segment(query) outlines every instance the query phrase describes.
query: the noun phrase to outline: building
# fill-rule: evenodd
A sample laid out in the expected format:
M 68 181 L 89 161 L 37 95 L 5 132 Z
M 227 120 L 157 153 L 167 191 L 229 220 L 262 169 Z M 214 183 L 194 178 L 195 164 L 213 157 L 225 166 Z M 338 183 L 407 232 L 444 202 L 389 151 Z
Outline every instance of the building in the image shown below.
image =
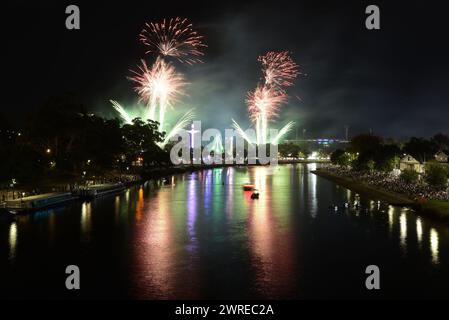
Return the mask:
M 447 163 L 448 161 L 448 154 L 447 156 L 444 152 L 440 151 L 439 152 L 435 154 L 435 160 L 438 162 L 443 163 Z
M 345 140 L 329 138 L 321 138 L 319 139 L 302 139 L 284 140 L 285 144 L 291 143 L 299 146 L 299 147 L 307 149 L 311 151 L 326 150 L 329 154 L 337 149 L 345 149 L 350 141 Z
M 400 161 L 399 166 L 399 168 L 401 171 L 409 169 L 409 170 L 413 170 L 419 173 L 423 173 L 424 171 L 424 165 L 420 163 L 420 162 L 410 155 L 406 154 Z

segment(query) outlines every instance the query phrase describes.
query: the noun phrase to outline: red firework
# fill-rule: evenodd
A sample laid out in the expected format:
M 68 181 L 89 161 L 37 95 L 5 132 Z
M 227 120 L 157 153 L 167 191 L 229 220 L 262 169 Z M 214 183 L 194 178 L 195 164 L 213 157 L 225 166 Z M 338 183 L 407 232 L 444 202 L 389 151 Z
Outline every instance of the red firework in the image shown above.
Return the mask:
M 146 23 L 144 28 L 140 34 L 140 41 L 149 48 L 145 53 L 155 53 L 160 55 L 173 57 L 184 63 L 191 65 L 198 62 L 202 62 L 200 58 L 205 54 L 201 51 L 208 46 L 203 43 L 203 36 L 199 35 L 193 28 L 193 26 L 185 17 L 184 19 L 177 17 L 178 18 L 165 19 L 161 22 L 155 23 L 152 22 Z
M 279 90 L 262 85 L 258 85 L 254 91 L 249 92 L 246 99 L 246 103 L 248 107 L 248 111 L 250 115 L 251 120 L 256 121 L 259 116 L 264 116 L 267 120 L 276 116 L 280 107 L 287 99 L 287 95 L 283 92 Z
M 262 65 L 262 69 L 264 76 L 265 84 L 269 86 L 277 86 L 281 90 L 282 87 L 288 87 L 293 85 L 293 81 L 295 80 L 299 73 L 299 66 L 294 62 L 290 56 L 288 50 L 283 52 L 269 52 L 262 56 L 259 56 L 258 60 Z

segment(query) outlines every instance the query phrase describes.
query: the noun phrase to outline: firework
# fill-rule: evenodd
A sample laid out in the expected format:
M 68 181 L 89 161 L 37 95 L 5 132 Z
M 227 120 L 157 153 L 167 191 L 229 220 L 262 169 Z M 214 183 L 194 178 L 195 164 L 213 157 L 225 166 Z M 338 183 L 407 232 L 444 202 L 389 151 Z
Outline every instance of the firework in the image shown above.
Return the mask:
M 278 132 L 278 133 L 272 140 L 271 138 L 271 143 L 275 145 L 277 145 L 282 137 L 290 131 L 294 126 L 294 122 L 292 121 L 288 123 Z
M 253 141 L 241 128 L 233 119 L 233 126 L 236 130 L 238 135 L 244 138 L 249 143 L 263 144 L 270 143 L 277 144 L 282 137 L 292 129 L 294 123 L 290 122 L 284 126 L 275 137 L 267 137 L 269 121 L 278 115 L 281 105 L 287 101 L 288 96 L 284 88 L 292 86 L 294 81 L 299 73 L 299 67 L 291 58 L 288 51 L 282 52 L 269 52 L 265 55 L 259 56 L 258 61 L 261 62 L 264 79 L 263 83 L 258 85 L 254 91 L 249 92 L 245 101 L 247 105 L 250 118 L 254 125 L 256 132 L 256 141 Z
M 234 119 L 231 119 L 233 123 L 232 125 L 235 130 L 236 130 L 237 134 L 245 140 L 250 144 L 253 144 L 254 142 L 246 133 Z
M 112 100 L 109 101 L 112 103 L 114 109 L 118 112 L 120 116 L 126 124 L 132 124 L 132 118 L 130 114 L 116 101 Z
M 291 58 L 288 51 L 282 52 L 269 52 L 263 56 L 259 56 L 258 60 L 261 64 L 265 82 L 266 86 L 275 86 L 279 90 L 284 91 L 283 87 L 288 87 L 293 85 L 293 81 L 295 80 L 299 73 L 299 67 Z
M 161 22 L 152 23 L 154 22 L 146 23 L 140 35 L 140 40 L 148 49 L 146 53 L 158 54 L 164 56 L 170 56 L 175 58 L 181 62 L 191 65 L 201 61 L 200 59 L 204 54 L 202 50 L 207 47 L 203 42 L 203 37 L 194 30 L 192 25 L 188 20 L 177 17 L 178 18 L 165 19 Z
M 186 83 L 182 74 L 178 73 L 174 67 L 169 63 L 165 62 L 162 58 L 158 57 L 151 68 L 148 67 L 144 60 L 141 61 L 141 66 L 138 67 L 139 71 L 132 71 L 133 75 L 129 79 L 136 83 L 135 89 L 142 99 L 148 106 L 148 112 L 145 118 L 157 121 L 159 122 L 159 131 L 163 131 L 164 127 L 165 115 L 168 107 L 172 106 L 179 96 L 184 94 L 183 88 Z M 159 117 L 156 116 L 156 110 L 159 106 Z
M 287 97 L 283 92 L 260 84 L 253 92 L 248 93 L 246 101 L 250 118 L 255 124 L 256 128 L 257 144 L 266 144 L 267 142 L 268 120 L 276 116 L 280 105 L 286 101 Z
M 183 128 L 189 123 L 193 120 L 194 116 L 193 109 L 191 109 L 179 119 L 175 126 L 171 129 L 165 137 L 165 138 L 162 144 L 163 145 L 167 144 L 173 136 L 174 136 Z

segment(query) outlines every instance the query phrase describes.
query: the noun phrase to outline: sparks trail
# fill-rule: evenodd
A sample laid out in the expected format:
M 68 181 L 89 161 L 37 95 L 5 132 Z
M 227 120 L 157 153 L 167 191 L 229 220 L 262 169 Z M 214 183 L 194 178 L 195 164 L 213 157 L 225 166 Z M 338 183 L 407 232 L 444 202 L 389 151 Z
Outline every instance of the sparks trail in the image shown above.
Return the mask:
M 264 55 L 259 56 L 258 60 L 262 66 L 262 71 L 264 75 L 265 84 L 269 86 L 276 86 L 278 90 L 284 91 L 283 87 L 288 87 L 293 86 L 293 83 L 299 73 L 299 66 L 294 62 L 290 56 L 288 50 L 283 52 L 269 52 Z
M 183 88 L 186 83 L 182 74 L 177 72 L 175 68 L 169 63 L 165 62 L 162 58 L 158 57 L 151 68 L 148 67 L 144 60 L 141 61 L 141 66 L 138 66 L 138 71 L 131 70 L 133 76 L 129 77 L 130 80 L 136 83 L 135 89 L 141 98 L 148 106 L 148 110 L 147 119 L 156 120 L 159 122 L 159 129 L 162 133 L 164 126 L 165 114 L 168 107 L 172 107 L 179 96 L 184 94 Z M 156 110 L 159 106 L 159 117 L 156 116 Z
M 256 141 L 252 141 L 250 137 L 246 135 L 240 126 L 233 120 L 233 126 L 237 131 L 237 133 L 250 143 L 263 144 L 269 143 L 278 144 L 282 137 L 290 131 L 294 124 L 293 122 L 287 123 L 274 138 L 268 139 L 268 122 L 277 116 L 281 107 L 288 99 L 285 88 L 293 85 L 295 80 L 299 73 L 299 67 L 291 58 L 288 51 L 282 52 L 269 52 L 264 55 L 259 56 L 258 61 L 262 64 L 263 83 L 258 84 L 255 90 L 248 93 L 245 101 L 247 106 L 250 119 L 255 127 L 256 135 Z
M 200 59 L 204 54 L 202 50 L 208 46 L 203 43 L 203 36 L 199 35 L 198 32 L 193 29 L 193 25 L 185 18 L 183 19 L 178 17 L 167 20 L 165 19 L 161 22 L 152 22 L 146 23 L 144 28 L 140 34 L 140 40 L 144 45 L 148 47 L 147 54 L 150 53 L 174 57 L 182 63 L 186 63 L 190 65 L 203 61 Z
M 287 96 L 285 93 L 266 86 L 258 85 L 254 91 L 250 91 L 247 95 L 246 102 L 250 116 L 251 120 L 256 120 L 258 116 L 262 114 L 268 119 L 270 119 L 278 115 L 278 112 L 282 103 L 286 102 Z

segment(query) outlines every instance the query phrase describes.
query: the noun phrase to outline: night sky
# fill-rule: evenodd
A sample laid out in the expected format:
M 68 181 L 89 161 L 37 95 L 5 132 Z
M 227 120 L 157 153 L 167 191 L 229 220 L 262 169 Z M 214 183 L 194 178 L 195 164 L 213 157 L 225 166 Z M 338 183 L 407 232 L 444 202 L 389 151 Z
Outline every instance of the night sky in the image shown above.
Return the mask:
M 108 99 L 115 99 L 124 105 L 136 103 L 138 99 L 131 82 L 126 78 L 143 57 L 150 63 L 155 58 L 144 55 L 145 49 L 138 41 L 138 36 L 145 22 L 179 16 L 189 18 L 203 36 L 208 46 L 203 64 L 193 66 L 175 65 L 185 75 L 190 84 L 187 88 L 188 94 L 177 108 L 180 113 L 193 106 L 204 127 L 229 128 L 233 117 L 245 128 L 249 125 L 244 99 L 247 91 L 254 89 L 261 76 L 257 56 L 271 50 L 289 50 L 303 73 L 290 93 L 291 98 L 278 119 L 279 127 L 289 119 L 297 122 L 300 134 L 305 127 L 308 137 L 344 137 L 344 126 L 349 124 L 351 134 L 370 131 L 388 137 L 430 136 L 438 132 L 449 133 L 449 27 L 443 1 L 388 1 L 394 4 L 377 1 L 257 1 L 251 2 L 209 1 L 76 1 L 41 4 L 29 1 L 10 1 L 2 4 L 1 38 L 2 72 L 3 83 L 1 112 L 19 124 L 24 114 L 36 108 L 50 97 L 71 93 L 78 95 L 90 110 L 106 117 L 115 116 Z M 378 4 L 381 11 L 381 30 L 370 31 L 365 28 L 365 9 L 368 4 Z M 66 30 L 65 25 L 65 7 L 69 4 L 78 4 L 81 12 L 81 30 Z

